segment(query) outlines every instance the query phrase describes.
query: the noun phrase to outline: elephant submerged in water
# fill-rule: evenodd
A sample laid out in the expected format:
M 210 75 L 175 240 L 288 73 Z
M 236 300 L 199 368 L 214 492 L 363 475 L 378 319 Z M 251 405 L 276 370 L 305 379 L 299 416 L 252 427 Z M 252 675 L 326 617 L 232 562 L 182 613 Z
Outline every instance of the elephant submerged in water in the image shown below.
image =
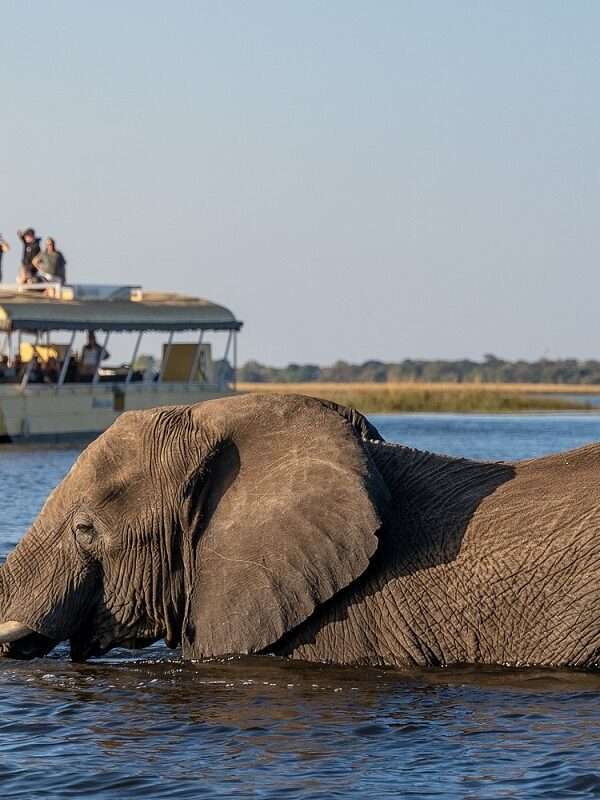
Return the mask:
M 441 456 L 383 442 L 374 427 L 356 412 L 323 401 L 299 396 L 245 395 L 185 406 L 126 413 L 83 452 L 0 570 L 0 645 L 2 655 L 23 658 L 41 655 L 68 639 L 75 661 L 104 653 L 114 646 L 141 647 L 162 638 L 190 659 L 245 653 L 269 653 L 312 661 L 406 667 L 469 663 L 595 667 L 600 666 L 600 445 L 517 464 L 483 463 Z

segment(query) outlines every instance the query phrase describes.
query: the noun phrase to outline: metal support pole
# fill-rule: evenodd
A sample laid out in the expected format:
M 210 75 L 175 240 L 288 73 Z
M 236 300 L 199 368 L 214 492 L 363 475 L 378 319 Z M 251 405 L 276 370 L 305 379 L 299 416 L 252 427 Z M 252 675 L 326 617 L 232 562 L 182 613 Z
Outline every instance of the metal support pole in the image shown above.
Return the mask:
M 166 349 L 162 360 L 159 374 L 157 383 L 162 383 L 164 374 L 169 358 L 171 350 L 174 331 L 170 331 Z
M 234 333 L 230 330 L 228 334 L 228 337 L 224 354 L 223 359 L 225 361 L 226 361 L 228 357 L 232 339 L 233 334 Z
M 193 382 L 198 366 L 200 360 L 201 348 L 202 343 L 204 334 L 204 329 L 200 333 L 198 340 L 189 374 L 187 383 L 189 385 Z
M 32 355 L 28 363 L 24 374 L 21 383 L 21 389 L 25 389 L 28 383 L 30 375 L 33 365 L 36 354 L 36 350 L 38 342 L 39 336 L 39 331 L 36 331 L 33 347 L 32 345 Z
M 98 359 L 95 368 L 95 370 L 92 382 L 93 384 L 97 384 L 99 379 L 99 371 L 103 357 L 107 347 L 110 336 L 111 331 L 109 329 L 106 333 L 102 347 L 99 353 Z
M 139 349 L 143 334 L 143 330 L 140 330 L 137 338 L 129 368 L 125 382 L 127 386 L 131 381 L 134 369 L 134 364 L 138 354 Z
M 237 331 L 235 331 L 233 335 L 233 372 L 232 389 L 236 392 L 237 382 Z
M 57 386 L 62 386 L 64 383 L 71 357 L 74 343 L 76 335 L 76 331 L 73 331 L 71 337 L 63 362 Z
M 233 331 L 229 330 L 225 351 L 223 356 L 223 360 L 224 368 L 227 363 L 230 348 L 233 336 Z M 219 377 L 219 388 L 224 388 L 224 372 Z
M 13 350 L 12 331 L 7 334 L 8 338 L 8 352 L 9 362 L 12 366 L 13 360 Z

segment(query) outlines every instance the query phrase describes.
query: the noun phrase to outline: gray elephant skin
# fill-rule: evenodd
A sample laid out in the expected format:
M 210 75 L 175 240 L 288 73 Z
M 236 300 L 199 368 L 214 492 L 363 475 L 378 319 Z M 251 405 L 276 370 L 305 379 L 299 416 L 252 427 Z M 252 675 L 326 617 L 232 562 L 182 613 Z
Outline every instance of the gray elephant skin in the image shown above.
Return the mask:
M 520 463 L 484 463 L 446 457 L 383 442 L 375 429 L 358 412 L 301 396 L 243 395 L 199 404 L 126 413 L 82 453 L 70 472 L 50 496 L 35 522 L 0 570 L 0 649 L 4 656 L 26 658 L 46 654 L 59 642 L 69 640 L 73 660 L 83 660 L 119 646 L 138 648 L 163 638 L 169 647 L 181 646 L 185 659 L 213 658 L 229 654 L 272 654 L 315 662 L 403 667 L 478 664 L 569 666 L 593 670 L 600 662 L 600 444 L 568 453 Z

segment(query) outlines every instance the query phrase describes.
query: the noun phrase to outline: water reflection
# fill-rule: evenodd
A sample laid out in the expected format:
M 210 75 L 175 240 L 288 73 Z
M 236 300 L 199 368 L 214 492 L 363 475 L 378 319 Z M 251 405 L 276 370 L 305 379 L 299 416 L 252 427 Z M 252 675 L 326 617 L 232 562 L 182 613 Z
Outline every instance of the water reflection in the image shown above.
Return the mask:
M 485 786 L 530 787 L 533 797 L 558 769 L 570 773 L 587 758 L 587 779 L 598 766 L 599 729 L 596 702 L 600 689 L 600 676 L 567 672 L 457 669 L 400 673 L 392 671 L 330 667 L 266 658 L 244 658 L 198 664 L 184 663 L 157 647 L 152 659 L 128 656 L 75 665 L 63 659 L 65 653 L 36 662 L 5 662 L 0 669 L 3 716 L 0 733 L 7 746 L 3 748 L 0 763 L 10 769 L 10 785 L 19 792 L 19 766 L 40 771 L 57 755 L 96 774 L 93 787 L 79 777 L 64 786 L 57 775 L 45 776 L 46 787 L 73 797 L 80 791 L 112 791 L 126 778 L 128 796 L 183 796 L 201 781 L 221 790 L 259 791 L 268 780 L 268 796 L 312 797 L 325 786 L 358 797 L 367 789 L 388 797 L 397 792 L 446 796 L 457 780 L 485 794 Z M 153 772 L 165 770 L 168 764 L 169 788 L 162 785 Z M 534 763 L 537 774 L 533 782 L 526 762 Z

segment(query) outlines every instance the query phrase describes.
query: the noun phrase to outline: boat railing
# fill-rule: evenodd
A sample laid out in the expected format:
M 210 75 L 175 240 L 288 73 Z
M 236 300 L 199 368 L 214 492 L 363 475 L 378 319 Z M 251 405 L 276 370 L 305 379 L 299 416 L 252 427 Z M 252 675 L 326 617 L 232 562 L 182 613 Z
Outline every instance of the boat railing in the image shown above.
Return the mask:
M 104 392 L 111 393 L 116 390 L 128 393 L 146 393 L 193 391 L 200 389 L 210 392 L 215 391 L 223 391 L 229 388 L 229 384 L 225 382 L 220 384 L 212 382 L 200 381 L 193 382 L 181 381 L 158 382 L 154 381 L 138 381 L 127 384 L 123 381 L 103 381 L 95 384 L 90 382 L 66 382 L 62 384 L 50 383 L 28 383 L 26 387 L 22 387 L 18 382 L 0 382 L 0 395 L 4 389 L 11 389 L 16 392 L 35 393 L 95 394 Z

